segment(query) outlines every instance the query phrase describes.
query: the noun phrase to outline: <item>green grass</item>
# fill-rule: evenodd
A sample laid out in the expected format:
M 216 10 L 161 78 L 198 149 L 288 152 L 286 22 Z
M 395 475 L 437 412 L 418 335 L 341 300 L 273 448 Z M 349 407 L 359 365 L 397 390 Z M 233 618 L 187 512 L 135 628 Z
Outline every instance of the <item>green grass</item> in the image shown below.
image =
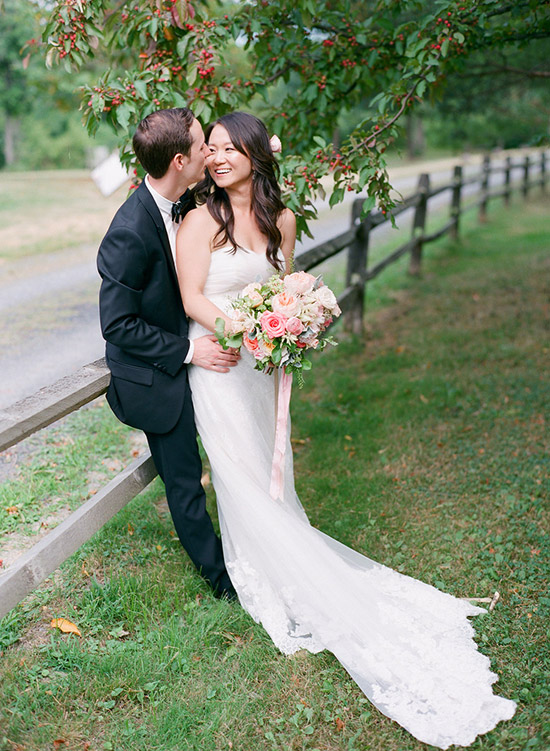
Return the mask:
M 297 490 L 315 526 L 378 561 L 460 596 L 485 597 L 499 590 L 501 598 L 492 614 L 474 620 L 480 646 L 501 677 L 496 690 L 520 703 L 515 718 L 475 742 L 471 748 L 510 751 L 550 748 L 548 626 L 550 599 L 547 588 L 550 466 L 548 419 L 550 357 L 548 288 L 550 231 L 545 203 L 490 209 L 490 223 L 479 226 L 469 217 L 459 244 L 442 241 L 427 247 L 421 279 L 406 278 L 402 263 L 388 270 L 368 289 L 368 337 L 352 340 L 337 330 L 340 346 L 318 357 L 302 391 L 295 389 L 292 408 Z M 0 750 L 42 751 L 55 748 L 95 751 L 196 750 L 420 751 L 427 748 L 373 709 L 331 654 L 280 656 L 263 630 L 235 604 L 216 601 L 191 569 L 174 536 L 158 479 L 0 624 L 3 655 L 0 670 Z M 20 470 L 20 489 L 49 466 L 63 476 L 54 492 L 70 504 L 86 495 L 86 472 L 110 472 L 100 461 L 109 457 L 129 458 L 132 433 L 117 424 L 100 403 L 62 423 L 62 431 L 77 448 L 58 435 Z M 21 506 L 33 521 L 5 515 L 3 529 L 27 533 L 54 490 L 49 470 L 46 484 Z M 67 617 L 80 627 L 82 638 L 61 634 L 48 626 L 53 617 Z

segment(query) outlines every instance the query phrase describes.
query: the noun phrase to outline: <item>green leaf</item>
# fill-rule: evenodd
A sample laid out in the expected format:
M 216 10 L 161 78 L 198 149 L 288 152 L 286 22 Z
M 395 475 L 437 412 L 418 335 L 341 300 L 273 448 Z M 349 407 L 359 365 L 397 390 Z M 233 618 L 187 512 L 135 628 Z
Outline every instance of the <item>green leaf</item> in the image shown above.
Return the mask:
M 368 196 L 364 201 L 362 206 L 361 215 L 361 219 L 364 219 L 370 211 L 374 208 L 376 204 L 376 200 L 375 196 Z
M 225 320 L 218 316 L 215 320 L 215 334 L 218 340 L 223 346 L 225 338 Z M 228 348 L 224 345 L 224 349 Z
M 147 98 L 147 85 L 145 81 L 137 79 L 133 82 L 135 87 L 136 91 L 140 98 L 145 99 Z
M 345 191 L 344 188 L 336 188 L 331 195 L 329 201 L 329 206 L 332 207 L 338 203 L 343 199 Z
M 235 334 L 226 339 L 226 346 L 237 349 L 242 345 L 243 333 L 238 333 L 240 334 Z
M 127 104 L 123 103 L 116 108 L 116 117 L 118 121 L 122 128 L 126 129 L 128 127 L 132 113 L 132 110 Z

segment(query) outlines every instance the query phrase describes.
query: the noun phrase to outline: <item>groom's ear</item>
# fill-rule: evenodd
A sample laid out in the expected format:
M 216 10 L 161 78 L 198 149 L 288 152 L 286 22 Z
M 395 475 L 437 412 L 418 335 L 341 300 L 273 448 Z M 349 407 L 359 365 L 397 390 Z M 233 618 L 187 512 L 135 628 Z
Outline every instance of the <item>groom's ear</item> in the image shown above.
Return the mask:
M 172 163 L 176 169 L 176 170 L 180 171 L 185 168 L 185 166 L 189 158 L 180 153 L 178 153 L 172 158 Z

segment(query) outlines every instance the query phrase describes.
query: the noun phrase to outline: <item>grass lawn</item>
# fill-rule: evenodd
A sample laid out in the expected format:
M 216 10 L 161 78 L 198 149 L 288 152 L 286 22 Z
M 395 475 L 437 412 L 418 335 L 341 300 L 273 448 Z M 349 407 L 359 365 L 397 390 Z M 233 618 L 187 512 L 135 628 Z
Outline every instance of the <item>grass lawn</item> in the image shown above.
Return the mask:
M 399 262 L 368 288 L 367 337 L 352 340 L 337 330 L 340 346 L 319 356 L 302 392 L 295 388 L 292 407 L 296 478 L 299 495 L 314 525 L 379 562 L 462 597 L 501 596 L 493 612 L 474 620 L 479 644 L 501 677 L 495 690 L 519 702 L 515 718 L 475 742 L 471 748 L 504 751 L 550 748 L 550 675 L 547 639 L 550 596 L 547 589 L 549 552 L 550 440 L 548 425 L 550 346 L 550 228 L 547 202 L 520 203 L 517 198 L 511 209 L 491 207 L 488 224 L 478 226 L 473 217 L 465 221 L 460 244 L 444 240 L 427 247 L 422 277 L 410 280 Z M 259 626 L 236 604 L 216 601 L 192 570 L 174 535 L 158 479 L 0 624 L 0 751 L 155 751 L 316 751 L 422 751 L 428 748 L 376 711 L 330 654 L 281 656 Z M 131 457 L 135 434 L 117 423 L 101 400 L 46 432 L 40 450 L 0 492 L 0 530 L 16 536 L 36 532 L 45 508 L 74 507 L 93 490 L 95 484 Z M 66 617 L 80 628 L 81 637 L 51 629 L 50 620 Z
M 107 198 L 103 197 L 92 181 L 89 172 L 84 170 L 64 171 L 8 172 L 3 170 L 0 185 L 0 262 L 57 251 L 89 243 L 95 248 L 106 230 L 116 210 L 126 197 L 128 186 L 123 186 Z

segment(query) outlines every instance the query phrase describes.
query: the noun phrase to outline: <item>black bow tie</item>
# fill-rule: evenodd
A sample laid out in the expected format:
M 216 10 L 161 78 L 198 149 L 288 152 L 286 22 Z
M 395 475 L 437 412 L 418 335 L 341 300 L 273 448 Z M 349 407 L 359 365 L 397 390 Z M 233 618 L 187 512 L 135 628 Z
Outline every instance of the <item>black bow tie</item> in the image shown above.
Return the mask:
M 189 189 L 178 199 L 178 201 L 172 204 L 171 215 L 174 222 L 178 223 L 194 205 L 194 200 Z

